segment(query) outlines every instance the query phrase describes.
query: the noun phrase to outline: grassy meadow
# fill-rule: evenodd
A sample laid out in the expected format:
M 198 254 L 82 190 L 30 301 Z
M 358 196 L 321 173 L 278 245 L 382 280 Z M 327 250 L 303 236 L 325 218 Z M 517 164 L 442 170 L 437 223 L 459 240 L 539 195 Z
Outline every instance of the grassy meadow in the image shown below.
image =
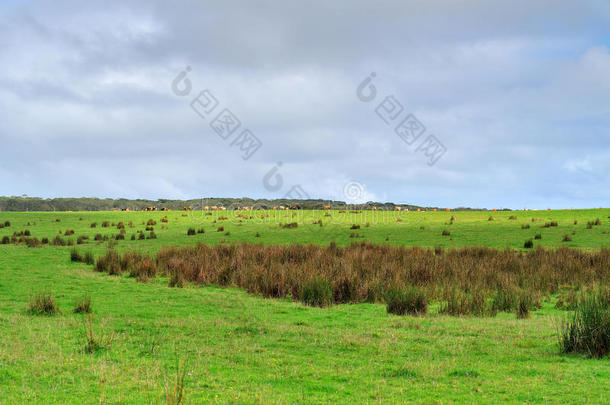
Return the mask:
M 167 246 L 186 247 L 202 243 L 213 246 L 244 242 L 267 246 L 304 244 L 345 246 L 362 242 L 395 247 L 408 246 L 449 249 L 482 246 L 526 252 L 539 248 L 556 249 L 567 247 L 594 254 L 610 247 L 610 209 L 589 210 L 485 212 L 265 211 L 113 212 L 0 212 L 0 224 L 11 223 L 0 230 L 0 269 L 0 403 L 176 403 L 180 387 L 184 387 L 184 403 L 447 403 L 454 402 L 609 403 L 610 359 L 560 353 L 558 328 L 571 311 L 556 308 L 558 294 L 546 295 L 526 319 L 518 319 L 514 312 L 499 312 L 494 316 L 448 316 L 437 300 L 431 300 L 425 316 L 400 316 L 387 313 L 383 303 L 336 304 L 324 309 L 305 305 L 288 297 L 268 299 L 256 292 L 213 284 L 187 282 L 183 288 L 168 288 L 169 278 L 163 273 L 142 283 L 126 274 L 112 275 L 94 270 L 94 266 L 70 260 L 72 249 L 100 258 L 111 246 L 118 252 L 138 251 L 153 256 Z M 28 306 L 37 292 L 51 295 L 57 306 L 56 314 L 44 316 L 29 313 Z M 85 297 L 90 298 L 92 313 L 73 313 L 76 304 Z M 25 239 L 36 238 L 40 243 L 31 242 L 29 248 Z M 532 248 L 523 247 L 530 239 Z

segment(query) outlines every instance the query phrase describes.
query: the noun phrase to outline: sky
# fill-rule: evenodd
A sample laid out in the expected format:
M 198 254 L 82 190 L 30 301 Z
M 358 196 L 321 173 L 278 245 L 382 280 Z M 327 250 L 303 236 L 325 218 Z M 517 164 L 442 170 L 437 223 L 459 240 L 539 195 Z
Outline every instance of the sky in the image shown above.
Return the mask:
M 606 0 L 564 1 L 513 0 L 375 1 L 348 0 L 278 1 L 32 1 L 0 0 L 0 195 L 24 195 L 43 197 L 160 198 L 248 197 L 257 198 L 305 197 L 359 202 L 378 201 L 430 206 L 529 209 L 610 207 L 610 2 Z

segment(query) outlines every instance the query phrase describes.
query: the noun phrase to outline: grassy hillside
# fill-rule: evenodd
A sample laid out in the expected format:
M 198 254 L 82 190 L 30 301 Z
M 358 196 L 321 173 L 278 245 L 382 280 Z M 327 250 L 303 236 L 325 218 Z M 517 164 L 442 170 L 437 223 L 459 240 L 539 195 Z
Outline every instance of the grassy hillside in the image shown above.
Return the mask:
M 439 314 L 435 303 L 425 317 L 407 317 L 388 314 L 382 304 L 345 304 L 323 309 L 307 307 L 287 299 L 265 299 L 236 289 L 189 285 L 185 288 L 169 288 L 163 276 L 144 284 L 131 278 L 94 272 L 92 266 L 70 262 L 70 246 L 44 246 L 33 248 L 11 243 L 0 246 L 0 403 L 166 403 L 166 392 L 176 378 L 179 363 L 183 365 L 187 403 L 344 403 L 467 402 L 496 403 L 501 400 L 516 402 L 608 403 L 609 358 L 599 360 L 559 354 L 557 328 L 567 312 L 554 309 L 556 296 L 544 301 L 529 319 L 517 319 L 514 313 L 500 313 L 495 317 L 451 317 Z M 118 212 L 78 213 L 0 213 L 0 222 L 10 221 L 10 227 L 0 228 L 0 238 L 29 229 L 31 237 L 52 239 L 57 235 L 76 244 L 77 236 L 90 236 L 78 249 L 101 255 L 110 241 L 94 242 L 95 234 L 111 237 L 120 233 L 116 224 L 124 222 L 126 239 L 114 242 L 118 251 L 136 249 L 153 253 L 163 246 L 243 241 L 267 244 L 328 243 L 332 240 L 342 245 L 361 240 L 397 245 L 522 247 L 527 238 L 544 247 L 570 246 L 589 250 L 610 247 L 610 209 L 577 211 L 390 213 L 383 220 L 372 213 L 358 214 L 316 211 L 294 212 L 263 212 L 243 213 L 247 218 L 233 216 L 226 212 L 204 215 L 200 212 L 139 213 Z M 26 311 L 32 294 L 45 291 L 55 298 L 61 312 L 52 316 L 33 316 Z M 84 295 L 91 296 L 93 314 L 73 314 L 74 304 Z M 154 219 L 156 239 L 131 240 L 131 235 L 144 230 L 149 219 Z M 205 229 L 204 233 L 187 236 L 188 229 Z M 87 337 L 92 333 L 96 345 L 92 350 Z M 278 225 L 297 222 L 297 228 L 285 228 Z M 599 218 L 601 225 L 586 225 Z M 543 227 L 554 220 L 558 226 Z M 561 242 L 567 234 L 573 241 Z M 71 228 L 75 234 L 64 235 Z
M 264 211 L 242 212 L 233 211 L 145 212 L 0 213 L 0 223 L 10 220 L 12 227 L 0 229 L 0 237 L 29 229 L 32 236 L 52 238 L 68 229 L 74 230 L 76 234 L 66 239 L 74 239 L 83 235 L 93 238 L 97 233 L 111 237 L 120 232 L 112 224 L 125 223 L 126 241 L 119 241 L 119 247 L 135 247 L 143 249 L 154 250 L 164 245 L 185 245 L 204 242 L 209 244 L 243 242 L 263 243 L 268 245 L 301 243 L 328 244 L 331 240 L 341 245 L 364 240 L 372 242 L 398 245 L 435 247 L 484 246 L 503 248 L 522 248 L 526 240 L 533 239 L 534 245 L 554 248 L 562 246 L 591 249 L 610 246 L 610 209 L 582 210 L 507 212 L 388 212 L 360 211 L 356 213 L 335 211 Z M 130 237 L 138 231 L 144 231 L 149 218 L 157 222 L 153 229 L 158 239 L 131 242 Z M 205 233 L 190 237 L 186 236 L 188 228 L 204 229 Z M 293 222 L 299 223 L 297 228 L 288 229 L 281 226 Z M 601 224 L 588 229 L 587 224 L 599 219 Z M 106 228 L 101 227 L 104 221 L 108 221 L 110 226 Z M 565 235 L 569 235 L 571 241 L 563 242 Z M 536 234 L 542 235 L 540 240 L 534 240 Z M 557 226 L 544 227 L 555 221 Z M 169 220 L 166 224 L 160 221 L 165 217 Z M 350 229 L 353 225 L 358 225 L 360 229 Z M 449 232 L 448 236 L 441 235 L 445 230 Z M 90 227 L 92 223 L 98 224 L 94 229 Z M 220 225 L 225 229 L 218 233 Z M 131 220 L 133 227 L 128 227 Z

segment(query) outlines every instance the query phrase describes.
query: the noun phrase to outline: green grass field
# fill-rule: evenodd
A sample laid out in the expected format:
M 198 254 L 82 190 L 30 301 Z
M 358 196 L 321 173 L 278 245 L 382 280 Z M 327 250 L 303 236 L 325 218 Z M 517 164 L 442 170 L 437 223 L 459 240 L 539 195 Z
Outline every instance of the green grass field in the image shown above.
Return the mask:
M 554 309 L 554 296 L 528 319 L 518 320 L 514 314 L 502 313 L 493 318 L 440 316 L 435 305 L 425 317 L 404 317 L 387 314 L 382 304 L 338 305 L 324 309 L 306 307 L 290 300 L 264 299 L 233 288 L 202 287 L 168 288 L 166 278 L 143 284 L 130 278 L 93 272 L 92 266 L 70 262 L 70 246 L 48 246 L 29 248 L 22 244 L 0 244 L 0 403 L 166 403 L 165 391 L 176 376 L 178 364 L 184 364 L 186 403 L 353 403 L 456 402 L 609 403 L 610 360 L 559 354 L 557 328 L 567 312 Z M 163 246 L 249 242 L 269 245 L 307 243 L 345 245 L 357 241 L 432 247 L 485 246 L 522 249 L 525 241 L 540 233 L 533 245 L 554 248 L 565 246 L 590 250 L 610 247 L 610 209 L 572 211 L 353 213 L 315 211 L 244 212 L 242 218 L 231 212 L 149 212 L 0 213 L 0 222 L 11 221 L 11 226 L 0 229 L 0 238 L 28 229 L 33 237 L 51 239 L 70 228 L 76 232 L 64 239 L 74 241 L 83 234 L 90 238 L 77 249 L 99 255 L 105 251 L 109 242 L 94 242 L 95 234 L 118 235 L 117 226 L 102 228 L 102 222 L 125 222 L 126 240 L 117 241 L 116 250 L 136 249 L 153 253 Z M 92 297 L 92 330 L 101 347 L 93 353 L 86 352 L 86 315 L 72 313 L 75 301 L 84 294 Z M 26 312 L 31 295 L 46 291 L 55 297 L 62 313 L 52 316 L 33 316 Z M 156 239 L 129 240 L 150 218 L 155 220 Z M 188 228 L 205 229 L 205 233 L 187 237 Z M 278 225 L 298 221 L 298 228 L 286 229 Z M 586 226 L 600 218 L 601 225 Z M 553 220 L 559 226 L 543 227 Z M 561 241 L 569 234 L 571 242 Z

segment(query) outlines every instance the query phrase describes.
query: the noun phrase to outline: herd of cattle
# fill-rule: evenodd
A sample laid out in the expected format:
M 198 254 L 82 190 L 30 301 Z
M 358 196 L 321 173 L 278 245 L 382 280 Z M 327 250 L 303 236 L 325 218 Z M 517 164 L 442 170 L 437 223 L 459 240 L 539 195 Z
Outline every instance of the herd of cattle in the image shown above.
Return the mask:
M 255 208 L 254 206 L 237 206 L 233 207 L 230 207 L 229 210 L 247 211 L 261 210 L 265 210 L 265 208 L 259 207 Z M 280 206 L 274 205 L 270 210 L 299 210 L 303 208 L 298 205 L 287 206 L 279 205 Z M 206 211 L 225 211 L 228 209 L 223 206 L 204 206 L 202 209 Z M 166 207 L 159 208 L 154 206 L 149 206 L 142 209 L 142 211 L 172 211 Z M 408 211 L 410 209 L 397 206 L 393 208 L 396 211 Z M 190 206 L 184 206 L 183 211 L 192 211 L 194 207 Z M 327 210 L 332 210 L 331 206 L 325 204 L 322 209 Z M 369 208 L 374 211 L 378 211 L 376 205 Z M 416 209 L 418 212 L 422 211 L 421 207 Z M 437 212 L 436 208 L 432 209 L 429 211 Z M 445 211 L 450 211 L 450 209 L 446 207 Z M 129 211 L 129 209 L 123 209 L 123 211 Z M 423 209 L 424 211 L 428 211 L 428 209 Z

